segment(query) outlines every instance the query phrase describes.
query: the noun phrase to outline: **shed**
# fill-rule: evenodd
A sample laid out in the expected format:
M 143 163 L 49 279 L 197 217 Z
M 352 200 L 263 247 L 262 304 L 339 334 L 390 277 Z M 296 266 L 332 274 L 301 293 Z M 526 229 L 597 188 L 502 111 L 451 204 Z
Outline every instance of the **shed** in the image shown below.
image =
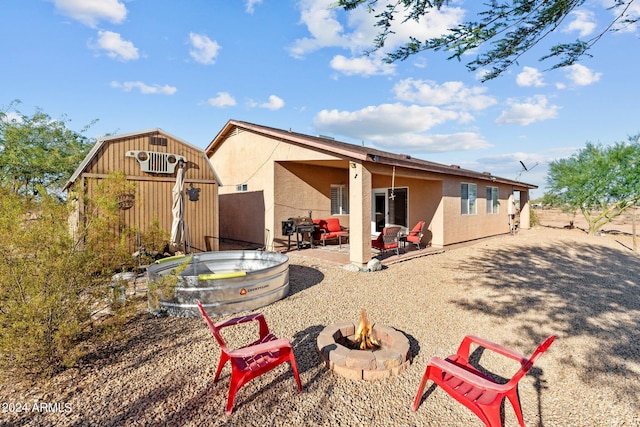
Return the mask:
M 161 228 L 169 233 L 173 220 L 172 207 L 173 203 L 172 190 L 176 183 L 176 176 L 181 166 L 184 172 L 184 250 L 197 252 L 218 250 L 218 191 L 219 181 L 208 159 L 202 150 L 160 129 L 152 129 L 143 131 L 100 138 L 92 148 L 66 184 L 63 190 L 74 191 L 83 196 L 90 196 L 98 182 L 112 172 L 123 171 L 127 180 L 136 182 L 135 202 L 130 208 L 122 211 L 122 219 L 124 227 L 138 229 L 143 233 L 156 216 Z M 84 197 L 78 197 L 78 208 L 71 221 L 82 221 L 85 215 L 83 203 Z M 129 243 L 132 251 L 136 250 L 134 241 Z

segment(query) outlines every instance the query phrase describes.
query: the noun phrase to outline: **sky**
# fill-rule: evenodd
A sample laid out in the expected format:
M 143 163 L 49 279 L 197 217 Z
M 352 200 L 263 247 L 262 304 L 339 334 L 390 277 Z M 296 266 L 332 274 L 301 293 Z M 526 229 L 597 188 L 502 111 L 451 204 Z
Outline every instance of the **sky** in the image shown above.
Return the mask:
M 450 164 L 540 186 L 531 198 L 543 196 L 549 162 L 574 154 L 588 142 L 610 145 L 640 133 L 640 54 L 640 26 L 628 26 L 601 38 L 591 51 L 592 56 L 569 68 L 550 70 L 554 62 L 540 60 L 552 44 L 594 37 L 612 22 L 611 0 L 589 0 L 564 20 L 558 29 L 500 77 L 483 83 L 480 70 L 472 73 L 464 66 L 474 55 L 448 61 L 446 52 L 423 52 L 393 65 L 382 62 L 382 52 L 365 55 L 377 33 L 375 16 L 363 8 L 348 12 L 330 7 L 336 0 L 54 0 L 0 0 L 0 110 L 12 117 L 11 107 L 30 117 L 38 108 L 55 119 L 65 119 L 69 128 L 92 138 L 159 128 L 204 150 L 228 120 L 240 120 L 312 135 L 320 135 L 444 164 Z M 419 21 L 396 27 L 396 34 L 387 41 L 385 49 L 397 47 L 409 34 L 425 40 L 465 21 L 477 20 L 478 1 L 455 0 Z M 634 1 L 628 12 L 640 16 L 640 1 Z

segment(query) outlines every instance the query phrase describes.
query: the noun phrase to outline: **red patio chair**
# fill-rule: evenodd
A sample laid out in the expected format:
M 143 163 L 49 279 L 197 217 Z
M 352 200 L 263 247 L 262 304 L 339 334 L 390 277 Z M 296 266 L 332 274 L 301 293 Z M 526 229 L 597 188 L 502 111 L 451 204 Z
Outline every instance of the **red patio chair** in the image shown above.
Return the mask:
M 413 243 L 417 246 L 417 249 L 420 249 L 420 245 L 423 234 L 423 228 L 425 224 L 425 221 L 419 221 L 410 232 L 406 235 L 406 241 Z
M 393 226 L 389 227 L 385 227 L 376 239 L 372 240 L 371 246 L 380 250 L 383 255 L 386 250 L 395 249 L 397 255 L 399 256 L 399 248 L 398 239 L 401 228 L 402 227 Z
M 316 228 L 313 234 L 313 239 L 321 241 L 323 246 L 325 246 L 326 240 L 333 239 L 337 239 L 341 248 L 341 239 L 344 237 L 348 238 L 349 233 L 340 223 L 339 218 L 335 217 L 331 217 L 326 219 L 316 219 L 312 221 L 316 224 Z
M 227 361 L 231 361 L 231 378 L 226 409 L 227 416 L 232 413 L 236 392 L 246 383 L 252 379 L 266 373 L 280 364 L 289 361 L 298 387 L 298 391 L 302 391 L 301 384 L 293 351 L 289 340 L 284 338 L 279 339 L 274 335 L 270 333 L 267 324 L 263 315 L 259 313 L 231 319 L 214 324 L 205 311 L 201 303 L 197 301 L 198 309 L 221 348 L 221 355 L 214 379 L 214 383 L 218 380 L 221 370 Z M 259 322 L 259 339 L 244 347 L 229 351 L 221 334 L 222 328 L 249 322 L 254 320 Z
M 541 343 L 529 359 L 517 352 L 476 336 L 468 335 L 463 340 L 458 349 L 457 353 L 443 360 L 434 356 L 428 363 L 413 403 L 412 410 L 416 411 L 420 403 L 426 382 L 431 380 L 459 402 L 475 413 L 484 423 L 487 427 L 502 426 L 502 421 L 500 415 L 500 408 L 504 397 L 508 398 L 515 412 L 520 426 L 524 427 L 524 423 L 522 413 L 518 391 L 518 382 L 530 369 L 539 356 L 547 350 L 557 336 L 551 335 Z M 499 383 L 473 366 L 469 362 L 470 347 L 471 343 L 518 361 L 522 366 L 506 384 Z

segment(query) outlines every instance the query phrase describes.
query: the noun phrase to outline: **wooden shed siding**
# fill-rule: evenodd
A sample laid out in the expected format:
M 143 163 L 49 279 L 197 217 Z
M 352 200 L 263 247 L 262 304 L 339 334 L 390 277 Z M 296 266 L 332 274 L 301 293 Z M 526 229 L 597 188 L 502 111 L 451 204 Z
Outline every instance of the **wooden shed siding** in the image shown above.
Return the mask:
M 135 205 L 130 209 L 121 211 L 121 227 L 138 228 L 143 233 L 156 215 L 161 228 L 170 233 L 172 222 L 172 190 L 175 184 L 176 174 L 153 174 L 143 172 L 136 158 L 125 156 L 126 152 L 134 150 L 144 150 L 181 155 L 187 159 L 187 166 L 185 170 L 185 189 L 189 189 L 190 185 L 200 189 L 197 201 L 191 201 L 185 194 L 185 214 L 184 221 L 191 239 L 191 247 L 197 251 L 218 250 L 218 233 L 217 202 L 218 188 L 215 176 L 203 152 L 180 141 L 159 132 L 151 132 L 106 140 L 94 156 L 89 161 L 74 185 L 85 189 L 86 194 L 92 194 L 99 180 L 104 179 L 110 172 L 123 171 L 129 181 L 137 183 Z M 153 135 L 167 139 L 167 145 L 150 145 L 150 139 Z M 136 248 L 133 240 L 130 245 L 133 252 Z M 84 215 L 92 214 L 85 211 Z

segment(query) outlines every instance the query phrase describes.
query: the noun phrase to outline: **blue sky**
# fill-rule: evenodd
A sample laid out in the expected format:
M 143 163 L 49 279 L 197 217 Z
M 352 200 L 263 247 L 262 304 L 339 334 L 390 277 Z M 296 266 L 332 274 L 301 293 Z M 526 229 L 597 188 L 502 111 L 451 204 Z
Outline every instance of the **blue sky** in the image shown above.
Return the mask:
M 539 62 L 550 44 L 595 35 L 612 21 L 611 0 L 591 0 L 565 20 L 558 30 L 502 76 L 484 84 L 458 60 L 446 61 L 446 54 L 426 52 L 392 65 L 382 63 L 379 55 L 361 56 L 375 38 L 374 17 L 363 8 L 349 13 L 328 7 L 334 0 L 191 0 L 183 2 L 160 0 L 4 0 L 0 9 L 0 106 L 4 111 L 15 98 L 21 100 L 19 111 L 30 116 L 37 106 L 54 118 L 67 117 L 69 127 L 77 132 L 97 118 L 85 135 L 91 137 L 159 128 L 204 149 L 230 118 L 315 135 L 326 135 L 341 140 L 480 171 L 541 186 L 532 197 L 542 196 L 548 162 L 574 153 L 588 142 L 611 144 L 639 133 L 640 87 L 638 83 L 640 31 L 636 25 L 605 36 L 592 48 L 592 56 L 574 67 L 550 71 L 551 61 Z M 397 37 L 389 40 L 386 47 L 395 47 L 403 35 L 413 34 L 423 38 L 467 20 L 475 20 L 472 1 L 452 1 L 450 6 L 418 23 L 397 28 Z M 631 3 L 630 14 L 640 15 L 640 2 Z M 531 170 L 524 172 L 520 160 Z

